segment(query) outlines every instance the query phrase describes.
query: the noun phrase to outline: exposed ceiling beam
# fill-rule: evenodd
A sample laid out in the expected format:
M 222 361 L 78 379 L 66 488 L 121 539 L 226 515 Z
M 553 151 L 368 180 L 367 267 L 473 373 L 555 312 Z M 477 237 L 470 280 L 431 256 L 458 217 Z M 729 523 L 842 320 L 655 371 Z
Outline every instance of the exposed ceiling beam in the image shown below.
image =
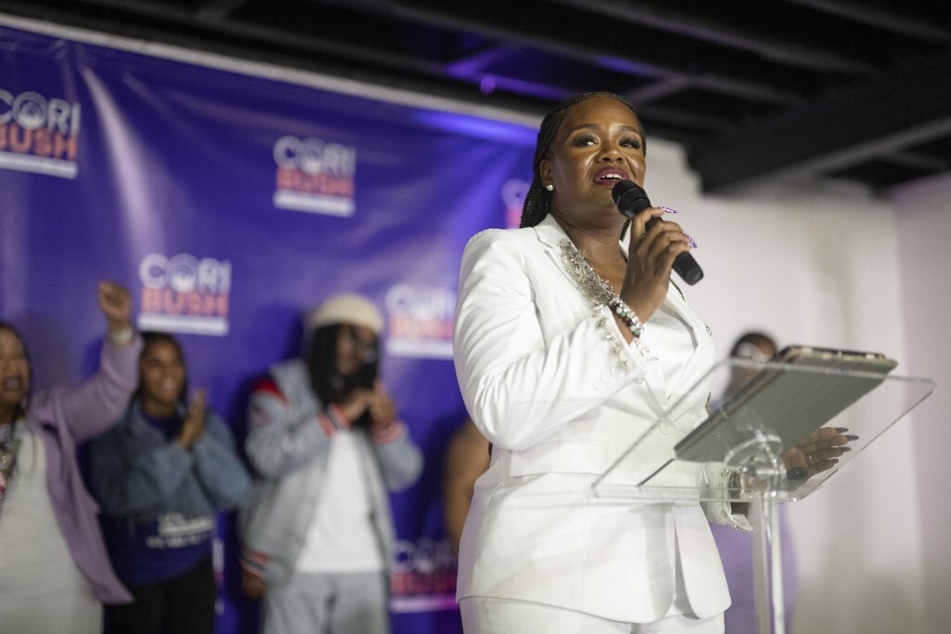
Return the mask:
M 416 94 L 539 117 L 555 102 L 580 90 L 605 89 L 623 93 L 636 105 L 651 135 L 683 144 L 707 191 L 722 191 L 765 179 L 797 175 L 835 175 L 878 188 L 951 167 L 951 49 L 951 13 L 942 13 L 936 0 L 743 0 L 724 4 L 718 11 L 696 11 L 691 0 L 481 0 L 472 3 L 447 0 L 69 0 L 0 0 L 0 8 L 32 18 L 230 57 L 279 65 Z M 895 68 L 895 60 L 914 58 L 943 47 L 943 56 Z
M 682 77 L 670 77 L 663 80 L 652 83 L 644 87 L 634 90 L 626 91 L 623 95 L 627 100 L 639 107 L 646 105 L 653 101 L 660 100 L 683 91 L 695 83 Z
M 951 161 L 947 160 L 942 157 L 916 151 L 899 151 L 882 158 L 883 161 L 897 165 L 930 172 L 941 172 L 951 169 Z
M 731 129 L 734 124 L 730 121 L 710 115 L 703 115 L 682 109 L 649 105 L 636 108 L 640 118 L 651 120 L 647 131 L 650 135 L 655 123 L 691 128 L 709 133 L 719 133 Z
M 226 18 L 242 5 L 248 0 L 201 0 L 195 12 L 196 18 L 200 20 L 204 20 L 212 22 L 219 22 Z
M 866 0 L 785 0 L 788 2 L 795 3 L 894 33 L 910 37 L 931 40 L 938 43 L 951 41 L 951 29 L 948 24 L 943 25 L 937 24 L 925 17 L 916 17 L 908 14 L 908 5 L 903 5 L 905 11 L 897 10 L 893 3 L 888 9 L 878 6 L 873 6 Z
M 688 162 L 700 174 L 704 191 L 723 191 L 769 178 L 831 171 L 863 158 L 875 158 L 951 131 L 951 54 L 947 53 L 897 69 L 889 76 L 831 96 L 783 116 L 753 124 L 740 131 L 712 138 L 688 150 Z
M 510 44 L 484 46 L 480 49 L 460 56 L 445 65 L 446 71 L 457 75 L 469 73 L 480 73 L 486 67 L 504 60 L 513 54 L 517 47 Z
M 256 58 L 296 67 L 323 66 L 331 73 L 337 67 L 343 75 L 347 64 L 377 66 L 380 73 L 409 70 L 439 78 L 444 67 L 436 62 L 409 55 L 392 54 L 381 57 L 379 50 L 356 42 L 346 43 L 342 40 L 330 40 L 229 19 L 218 21 L 197 20 L 194 11 L 143 0 L 84 0 L 75 2 L 77 9 L 68 15 L 67 23 L 111 33 L 119 29 L 131 36 L 243 58 Z M 3 2 L 24 15 L 53 21 L 62 20 L 62 14 L 41 7 L 52 2 L 14 2 Z M 125 21 L 124 17 L 103 17 L 95 7 L 102 7 L 143 19 L 136 23 Z M 292 52 L 286 54 L 261 52 L 269 46 Z
M 654 79 L 680 77 L 695 81 L 701 76 L 705 88 L 729 95 L 738 95 L 748 98 L 754 94 L 765 103 L 789 103 L 797 101 L 801 97 L 762 78 L 751 79 L 748 73 L 740 72 L 728 74 L 705 70 L 694 74 L 682 72 L 682 64 L 665 58 L 662 51 L 637 50 L 636 55 L 624 39 L 609 37 L 591 38 L 589 31 L 576 27 L 591 18 L 580 10 L 567 20 L 550 20 L 542 27 L 537 23 L 526 22 L 523 15 L 530 10 L 522 4 L 505 2 L 488 7 L 485 3 L 448 3 L 444 0 L 399 0 L 400 7 L 395 13 L 425 23 L 462 32 L 469 31 L 515 43 L 527 43 L 552 54 L 614 70 Z M 600 5 L 583 1 L 581 8 L 587 11 Z
M 742 73 L 721 73 L 704 70 L 693 74 L 682 70 L 676 62 L 665 59 L 662 52 L 638 52 L 637 59 L 631 59 L 631 51 L 624 45 L 594 44 L 586 34 L 567 24 L 557 31 L 533 29 L 529 24 L 520 24 L 481 6 L 453 5 L 425 0 L 389 0 L 383 3 L 391 10 L 390 17 L 418 21 L 438 27 L 454 29 L 461 33 L 470 30 L 511 45 L 529 43 L 551 54 L 648 79 L 674 80 L 686 85 L 693 84 L 724 95 L 757 100 L 765 104 L 794 104 L 801 100 L 801 96 L 761 78 L 753 79 Z M 103 7 L 117 12 L 218 33 L 227 37 L 240 38 L 281 47 L 294 46 L 303 51 L 328 55 L 342 59 L 343 55 L 359 60 L 369 67 L 378 65 L 379 71 L 409 69 L 438 79 L 446 68 L 435 61 L 396 53 L 382 55 L 372 42 L 362 43 L 355 38 L 327 38 L 319 35 L 296 33 L 239 21 L 223 13 L 232 4 L 239 6 L 243 0 L 211 0 L 199 10 L 214 11 L 201 20 L 193 10 L 144 0 L 81 0 L 73 3 L 86 25 L 112 31 L 118 26 L 108 19 L 98 18 L 95 7 Z M 221 48 L 198 33 L 145 25 L 140 22 L 140 26 L 123 25 L 125 29 L 142 36 L 205 50 Z M 26 15 L 45 17 L 38 7 L 49 3 L 44 1 L 27 3 L 7 2 Z M 517 85 L 520 79 L 498 76 L 497 85 Z M 346 6 L 337 2 L 311 2 L 314 6 L 323 4 Z
M 628 0 L 554 0 L 560 3 L 622 20 L 632 25 L 641 25 L 721 45 L 726 48 L 747 51 L 763 57 L 806 69 L 839 72 L 858 75 L 872 75 L 877 72 L 874 66 L 855 58 L 846 56 L 832 49 L 794 41 L 786 37 L 766 35 L 763 29 L 753 28 L 752 24 L 740 25 L 717 18 L 718 14 L 707 5 L 698 4 L 695 12 L 679 12 L 669 6 L 648 2 L 639 2 Z M 632 37 L 636 37 L 636 32 L 632 32 Z

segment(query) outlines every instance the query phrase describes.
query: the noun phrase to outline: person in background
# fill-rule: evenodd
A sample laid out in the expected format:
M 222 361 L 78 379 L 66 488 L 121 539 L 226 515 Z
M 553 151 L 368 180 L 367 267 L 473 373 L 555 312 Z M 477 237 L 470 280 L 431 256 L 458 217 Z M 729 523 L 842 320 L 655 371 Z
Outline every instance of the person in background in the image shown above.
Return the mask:
M 422 455 L 397 415 L 396 405 L 377 376 L 383 318 L 373 302 L 359 294 L 339 294 L 324 301 L 305 321 L 305 356 L 278 364 L 254 387 L 249 404 L 249 433 L 244 447 L 256 476 L 251 496 L 238 517 L 245 548 L 243 559 L 245 591 L 251 598 L 263 597 L 263 630 L 265 634 L 326 633 L 382 634 L 389 632 L 388 601 L 389 547 L 396 537 L 387 491 L 398 491 L 414 484 L 423 469 Z
M 0 322 L 0 632 L 61 632 L 99 634 L 102 621 L 102 603 L 128 602 L 131 597 L 112 570 L 96 516 L 98 507 L 84 485 L 76 454 L 77 445 L 105 431 L 119 417 L 135 386 L 135 364 L 142 342 L 131 325 L 131 297 L 127 290 L 116 282 L 102 281 L 98 287 L 98 302 L 108 327 L 97 374 L 77 387 L 57 387 L 32 395 L 32 367 L 24 340 L 10 323 Z
M 757 331 L 750 331 L 743 334 L 737 339 L 732 348 L 730 354 L 730 359 L 748 360 L 761 363 L 769 362 L 777 353 L 778 349 L 774 339 L 765 333 Z M 724 401 L 731 398 L 753 379 L 760 369 L 756 367 L 747 368 L 738 365 L 732 366 L 728 384 L 719 400 Z
M 199 389 L 189 403 L 187 367 L 181 344 L 170 334 L 146 331 L 138 366 L 138 387 L 117 425 L 89 444 L 91 487 L 102 508 L 102 527 L 114 568 L 134 597 L 133 603 L 105 606 L 104 634 L 212 634 L 214 625 L 217 588 L 213 570 L 212 551 L 218 513 L 236 508 L 249 491 L 250 479 L 237 453 L 229 428 L 217 414 L 206 407 L 205 393 Z
M 457 595 L 466 634 L 522 634 L 680 632 L 720 634 L 730 595 L 708 521 L 750 526 L 744 516 L 735 514 L 729 502 L 640 504 L 626 499 L 600 498 L 591 487 L 671 404 L 682 398 L 684 415 L 654 434 L 645 464 L 626 464 L 619 474 L 636 482 L 671 449 L 674 440 L 704 418 L 707 394 L 692 388 L 711 370 L 715 357 L 712 337 L 670 276 L 675 257 L 692 249 L 692 241 L 662 208 L 648 208 L 627 222 L 613 201 L 612 189 L 621 179 L 644 183 L 647 138 L 631 104 L 611 93 L 583 93 L 561 103 L 542 120 L 533 162 L 534 177 L 525 200 L 520 229 L 484 231 L 471 238 L 462 257 L 453 356 L 467 411 L 493 447 L 491 465 L 477 481 L 461 539 Z M 680 464 L 672 473 L 686 486 L 722 485 L 721 465 Z
M 446 530 L 456 553 L 458 553 L 464 521 L 470 505 L 476 480 L 488 468 L 490 461 L 489 443 L 471 420 L 467 419 L 453 434 L 446 451 L 443 495 Z
M 731 634 L 755 634 L 759 628 L 754 597 L 753 543 L 752 535 L 721 525 L 711 525 L 712 531 L 721 555 L 732 601 L 731 605 L 724 613 L 726 631 Z M 787 506 L 781 504 L 778 509 L 780 528 L 780 541 L 782 552 L 784 610 L 787 632 L 791 626 L 792 616 L 796 601 L 796 565 L 794 548 L 786 517 Z M 738 338 L 731 349 L 730 358 L 750 360 L 761 363 L 769 362 L 779 351 L 774 339 L 763 332 L 751 331 L 743 334 Z M 719 401 L 724 401 L 732 397 L 754 377 L 759 368 L 732 366 L 728 384 Z

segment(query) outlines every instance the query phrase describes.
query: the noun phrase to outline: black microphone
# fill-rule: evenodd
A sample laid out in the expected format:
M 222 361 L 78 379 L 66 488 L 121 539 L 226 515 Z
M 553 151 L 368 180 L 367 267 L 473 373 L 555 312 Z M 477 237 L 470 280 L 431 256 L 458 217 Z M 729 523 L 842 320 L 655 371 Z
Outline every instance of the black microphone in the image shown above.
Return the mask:
M 630 180 L 621 180 L 613 187 L 612 194 L 613 200 L 621 213 L 631 219 L 644 209 L 652 206 L 644 189 Z M 683 252 L 676 257 L 673 266 L 674 271 L 678 273 L 687 284 L 693 285 L 703 278 L 703 271 L 689 252 Z M 660 218 L 654 217 L 646 223 L 646 228 L 650 228 Z

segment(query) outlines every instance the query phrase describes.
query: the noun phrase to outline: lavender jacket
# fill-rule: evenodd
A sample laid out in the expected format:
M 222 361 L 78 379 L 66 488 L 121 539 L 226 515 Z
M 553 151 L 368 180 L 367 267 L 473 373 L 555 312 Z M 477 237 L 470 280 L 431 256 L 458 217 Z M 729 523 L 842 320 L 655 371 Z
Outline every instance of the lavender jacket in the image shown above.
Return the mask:
M 103 432 L 120 418 L 137 384 L 137 362 L 142 343 L 138 335 L 132 345 L 120 348 L 109 343 L 107 337 L 100 356 L 100 368 L 96 375 L 78 386 L 53 388 L 35 395 L 26 417 L 41 429 L 47 457 L 47 486 L 52 506 L 59 526 L 75 564 L 87 579 L 94 595 L 104 603 L 128 603 L 133 599 L 112 570 L 97 519 L 99 508 L 85 487 L 80 471 L 76 453 L 77 445 Z

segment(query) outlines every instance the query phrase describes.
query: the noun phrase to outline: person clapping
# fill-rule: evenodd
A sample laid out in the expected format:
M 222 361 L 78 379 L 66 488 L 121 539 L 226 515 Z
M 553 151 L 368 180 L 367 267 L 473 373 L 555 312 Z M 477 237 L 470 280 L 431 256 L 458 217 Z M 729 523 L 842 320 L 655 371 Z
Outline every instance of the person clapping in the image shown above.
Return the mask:
M 217 513 L 238 507 L 250 488 L 250 479 L 236 451 L 234 440 L 225 422 L 206 405 L 205 394 L 199 389 L 188 402 L 187 367 L 179 340 L 166 333 L 146 332 L 138 367 L 139 385 L 117 425 L 90 444 L 91 488 L 103 507 L 103 530 L 115 570 L 134 596 L 133 604 L 106 606 L 104 632 L 210 634 L 214 629 L 216 586 L 212 561 L 212 545 L 216 532 Z

